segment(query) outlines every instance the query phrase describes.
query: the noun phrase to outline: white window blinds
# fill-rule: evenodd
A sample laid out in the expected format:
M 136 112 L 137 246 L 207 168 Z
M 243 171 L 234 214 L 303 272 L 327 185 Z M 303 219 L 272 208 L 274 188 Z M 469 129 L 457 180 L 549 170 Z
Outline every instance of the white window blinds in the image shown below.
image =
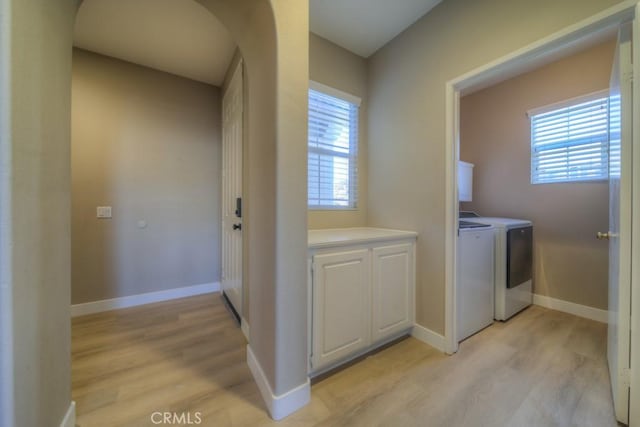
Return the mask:
M 538 110 L 529 113 L 531 121 L 531 180 L 533 184 L 580 181 L 603 180 L 608 178 L 608 97 L 600 92 L 597 97 L 591 95 L 569 101 L 542 112 Z
M 621 95 L 618 93 L 609 97 L 609 178 L 620 178 L 621 166 L 621 133 L 622 129 L 621 116 Z
M 308 131 L 308 208 L 325 209 L 355 208 L 357 204 L 357 156 L 358 134 L 358 101 L 352 102 L 310 88 L 309 93 Z

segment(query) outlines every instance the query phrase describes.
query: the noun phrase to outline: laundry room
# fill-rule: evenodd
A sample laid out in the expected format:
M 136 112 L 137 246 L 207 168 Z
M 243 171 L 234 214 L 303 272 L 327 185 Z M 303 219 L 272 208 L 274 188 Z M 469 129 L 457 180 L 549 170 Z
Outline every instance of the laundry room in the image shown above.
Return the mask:
M 604 34 L 596 41 L 576 48 L 567 55 L 489 87 L 465 94 L 460 99 L 459 193 L 460 223 L 458 243 L 457 304 L 459 341 L 492 324 L 493 319 L 507 321 L 532 304 L 566 311 L 601 322 L 607 322 L 609 246 L 606 239 L 609 225 L 609 184 L 608 111 L 609 89 L 616 44 L 615 36 Z M 492 226 L 496 236 L 493 260 L 489 255 L 478 257 L 478 253 L 492 251 L 492 244 L 464 243 L 465 229 L 481 237 L 481 223 Z M 477 288 L 484 276 L 486 283 L 495 278 L 494 296 Z M 509 237 L 509 229 L 518 229 L 518 236 Z

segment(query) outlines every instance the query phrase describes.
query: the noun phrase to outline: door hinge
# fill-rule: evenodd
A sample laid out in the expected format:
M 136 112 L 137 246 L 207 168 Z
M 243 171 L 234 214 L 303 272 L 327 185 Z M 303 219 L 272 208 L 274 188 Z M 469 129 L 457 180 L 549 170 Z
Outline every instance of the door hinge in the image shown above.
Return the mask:
M 626 387 L 630 387 L 630 384 L 631 372 L 630 368 L 622 368 L 620 374 L 619 380 L 621 381 L 622 385 Z
M 633 78 L 634 74 L 633 71 L 628 71 L 624 73 L 623 78 L 628 81 L 628 82 L 633 83 Z
M 309 368 L 312 369 L 313 367 L 313 354 L 310 354 L 309 357 Z

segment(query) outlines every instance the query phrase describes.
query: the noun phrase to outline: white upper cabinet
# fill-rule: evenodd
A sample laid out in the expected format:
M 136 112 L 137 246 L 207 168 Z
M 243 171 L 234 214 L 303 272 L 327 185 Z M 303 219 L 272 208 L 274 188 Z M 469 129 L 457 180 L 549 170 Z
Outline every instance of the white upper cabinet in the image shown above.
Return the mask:
M 462 161 L 458 161 L 458 196 L 460 202 L 468 202 L 472 201 L 473 185 L 473 173 L 474 165 L 470 163 Z

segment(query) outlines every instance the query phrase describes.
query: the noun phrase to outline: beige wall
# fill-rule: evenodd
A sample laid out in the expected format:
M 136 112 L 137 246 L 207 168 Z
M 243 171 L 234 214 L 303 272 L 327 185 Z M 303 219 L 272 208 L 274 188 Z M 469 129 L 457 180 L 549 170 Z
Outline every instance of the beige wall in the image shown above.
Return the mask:
M 615 43 L 611 41 L 462 98 L 460 106 L 460 158 L 475 164 L 473 202 L 461 203 L 461 209 L 475 211 L 487 216 L 501 216 L 531 219 L 534 223 L 534 293 L 606 310 L 608 290 L 608 243 L 594 239 L 596 232 L 608 230 L 608 181 L 592 182 L 531 185 L 530 180 L 530 123 L 526 114 L 527 110 L 608 88 Z
M 247 72 L 245 89 L 249 100 L 248 122 L 249 132 L 244 163 L 246 184 L 243 229 L 243 243 L 249 250 L 243 261 L 249 263 L 242 281 L 248 282 L 250 297 L 250 347 L 260 364 L 275 394 L 280 395 L 306 382 L 307 296 L 306 275 L 307 220 L 306 197 L 306 146 L 299 143 L 307 139 L 308 37 L 308 3 L 296 0 L 197 0 L 211 11 L 227 26 L 239 47 L 245 62 Z
M 277 199 L 275 248 L 277 256 L 275 269 L 276 285 L 276 318 L 275 363 L 276 377 L 274 392 L 279 395 L 303 384 L 308 384 L 307 367 L 308 358 L 307 349 L 307 228 L 307 146 L 299 141 L 307 141 L 309 61 L 309 9 L 307 1 L 293 0 L 271 0 L 278 36 L 277 62 L 277 126 L 276 195 Z
M 309 229 L 367 226 L 367 180 L 368 176 L 367 163 L 368 152 L 367 147 L 367 123 L 368 111 L 367 88 L 367 63 L 365 59 L 346 50 L 312 33 L 309 33 L 309 79 L 360 97 L 362 101 L 359 113 L 358 179 L 358 207 L 354 210 L 309 210 L 308 217 Z
M 221 146 L 220 90 L 212 86 L 74 48 L 73 61 L 72 107 L 72 304 L 81 303 L 220 281 L 220 154 Z M 96 219 L 96 207 L 105 205 L 113 208 L 113 219 Z M 146 221 L 146 228 L 138 227 L 138 221 Z
M 371 57 L 368 81 L 369 117 L 369 190 L 368 221 L 369 225 L 414 230 L 418 232 L 416 322 L 438 333 L 444 333 L 445 244 L 445 82 L 597 13 L 619 2 L 615 0 L 543 0 L 533 3 L 526 0 L 484 0 L 480 1 L 446 0 Z
M 69 229 L 70 207 L 69 186 L 70 90 L 72 27 L 77 2 L 73 0 L 12 0 L 0 2 L 0 60 L 2 95 L 0 102 L 0 157 L 2 161 L 0 176 L 0 324 L 0 425 L 26 427 L 59 426 L 71 401 L 70 354 L 70 238 Z
M 13 397 L 15 377 L 13 370 L 14 349 L 12 344 L 14 331 L 13 294 L 12 280 L 11 233 L 13 226 L 11 220 L 11 208 L 12 190 L 11 179 L 12 151 L 10 123 L 11 117 L 10 113 L 12 101 L 9 96 L 1 96 L 0 101 L 0 425 L 9 425 L 14 422 L 14 401 Z M 0 2 L 0 93 L 7 94 L 10 90 L 11 56 L 10 51 L 5 47 L 9 44 L 11 33 L 11 19 L 9 2 Z

